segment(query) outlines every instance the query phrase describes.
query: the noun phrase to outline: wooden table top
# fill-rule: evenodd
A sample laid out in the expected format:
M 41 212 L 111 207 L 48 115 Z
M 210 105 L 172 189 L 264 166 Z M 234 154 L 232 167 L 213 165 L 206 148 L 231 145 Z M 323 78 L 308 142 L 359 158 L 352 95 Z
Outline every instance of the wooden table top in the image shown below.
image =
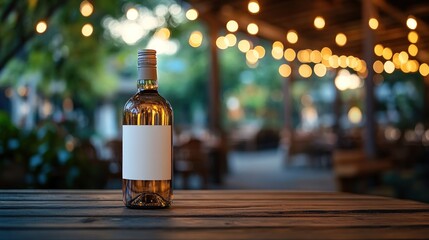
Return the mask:
M 175 191 L 173 206 L 169 209 L 149 210 L 126 209 L 121 201 L 121 190 L 0 190 L 0 239 L 8 240 L 19 239 L 152 239 L 362 239 L 429 239 L 429 205 L 412 201 L 392 199 L 380 197 L 335 193 L 309 192 L 222 190 L 192 191 Z

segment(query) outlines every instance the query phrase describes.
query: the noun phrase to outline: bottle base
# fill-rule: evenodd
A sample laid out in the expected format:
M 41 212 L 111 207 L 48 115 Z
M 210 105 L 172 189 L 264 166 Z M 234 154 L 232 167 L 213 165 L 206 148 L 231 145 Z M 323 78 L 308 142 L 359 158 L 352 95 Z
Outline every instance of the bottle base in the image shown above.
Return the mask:
M 170 207 L 172 201 L 168 201 L 163 198 L 159 195 L 155 193 L 141 193 L 134 198 L 127 202 L 125 203 L 126 207 L 131 208 L 151 209 L 162 208 L 166 208 Z

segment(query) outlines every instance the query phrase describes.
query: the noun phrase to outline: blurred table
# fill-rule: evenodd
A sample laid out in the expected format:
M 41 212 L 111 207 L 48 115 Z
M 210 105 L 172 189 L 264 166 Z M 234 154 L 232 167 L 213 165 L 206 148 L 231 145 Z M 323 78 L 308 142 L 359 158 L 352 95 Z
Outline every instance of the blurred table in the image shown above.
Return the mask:
M 121 202 L 121 190 L 0 190 L 0 239 L 77 239 L 81 240 L 92 239 L 226 239 L 427 239 L 429 235 L 429 204 L 379 197 L 336 193 L 306 192 L 266 191 L 176 191 L 173 208 L 157 210 L 134 210 L 125 208 Z

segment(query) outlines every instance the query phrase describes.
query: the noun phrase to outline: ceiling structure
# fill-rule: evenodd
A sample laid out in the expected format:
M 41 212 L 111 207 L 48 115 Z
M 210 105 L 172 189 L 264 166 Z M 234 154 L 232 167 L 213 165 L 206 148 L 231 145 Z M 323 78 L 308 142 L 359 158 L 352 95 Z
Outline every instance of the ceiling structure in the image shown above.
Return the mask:
M 296 49 L 321 49 L 328 46 L 336 55 L 352 55 L 363 58 L 363 46 L 366 36 L 364 29 L 369 24 L 363 21 L 363 1 L 357 0 L 258 0 L 260 11 L 256 14 L 250 13 L 247 8 L 249 0 L 189 0 L 190 4 L 199 11 L 201 18 L 211 21 L 215 20 L 220 27 L 224 26 L 231 18 L 239 23 L 239 31 L 246 32 L 246 28 L 249 23 L 256 23 L 259 27 L 259 31 L 256 36 L 273 41 L 282 41 L 286 47 L 292 47 Z M 417 56 L 412 57 L 422 63 L 429 63 L 429 2 L 424 0 L 399 1 L 383 0 L 370 0 L 373 11 L 369 14 L 378 20 L 380 26 L 375 30 L 371 30 L 374 35 L 374 44 L 381 44 L 392 49 L 393 53 L 407 51 L 410 44 L 408 37 L 410 30 L 406 25 L 407 17 L 412 16 L 416 19 L 418 24 L 415 30 L 418 34 L 419 38 L 416 44 L 419 50 Z M 300 37 L 296 44 L 291 44 L 286 41 L 286 33 L 290 30 L 295 30 Z M 335 36 L 339 33 L 344 33 L 347 37 L 347 44 L 341 47 L 335 43 Z M 316 16 L 322 16 L 325 20 L 326 24 L 323 29 L 316 29 L 313 22 Z

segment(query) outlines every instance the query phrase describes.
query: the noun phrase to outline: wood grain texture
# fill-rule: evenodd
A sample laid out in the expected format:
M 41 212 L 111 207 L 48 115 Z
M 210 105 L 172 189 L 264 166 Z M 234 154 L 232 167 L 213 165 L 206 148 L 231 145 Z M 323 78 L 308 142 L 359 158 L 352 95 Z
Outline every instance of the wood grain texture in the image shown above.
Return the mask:
M 173 205 L 170 209 L 152 210 L 135 210 L 124 208 L 121 199 L 121 192 L 117 190 L 0 190 L 0 239 L 81 239 L 219 239 L 427 239 L 429 235 L 429 205 L 417 202 L 379 197 L 337 193 L 270 191 L 176 191 Z

